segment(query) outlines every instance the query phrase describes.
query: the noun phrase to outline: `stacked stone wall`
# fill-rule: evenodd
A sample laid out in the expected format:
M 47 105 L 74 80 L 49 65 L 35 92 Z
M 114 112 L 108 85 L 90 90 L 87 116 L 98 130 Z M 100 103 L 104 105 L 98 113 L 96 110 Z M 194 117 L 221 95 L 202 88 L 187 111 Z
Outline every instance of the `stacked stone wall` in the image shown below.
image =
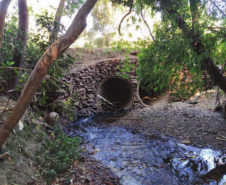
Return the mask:
M 122 59 L 106 59 L 108 60 L 103 60 L 95 64 L 89 66 L 85 68 L 72 73 L 72 80 L 70 80 L 70 81 L 79 95 L 79 101 L 74 104 L 78 107 L 78 115 L 81 116 L 88 116 L 97 114 L 104 111 L 99 107 L 97 100 L 96 93 L 97 88 L 101 82 L 103 80 L 108 77 L 118 77 L 119 69 L 117 66 L 121 66 L 121 63 Z M 136 58 L 129 58 L 131 64 L 135 64 L 136 67 L 133 69 L 127 74 L 130 76 L 129 80 L 134 90 L 134 102 L 131 108 L 139 108 L 143 106 L 140 101 L 138 94 L 137 88 L 138 84 L 137 80 L 136 69 L 138 65 L 137 60 Z

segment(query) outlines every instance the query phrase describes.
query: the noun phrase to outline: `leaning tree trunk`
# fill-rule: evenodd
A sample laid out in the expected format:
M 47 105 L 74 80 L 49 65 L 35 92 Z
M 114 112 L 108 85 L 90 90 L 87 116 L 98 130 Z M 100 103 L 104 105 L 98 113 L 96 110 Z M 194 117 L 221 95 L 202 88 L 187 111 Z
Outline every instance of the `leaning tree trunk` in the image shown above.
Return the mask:
M 23 59 L 24 54 L 27 42 L 28 23 L 28 13 L 27 4 L 27 0 L 18 0 L 19 16 L 19 32 L 17 38 L 18 36 L 18 45 L 15 49 L 14 55 L 13 58 L 14 64 L 11 66 L 19 68 Z M 8 90 L 12 89 L 16 85 L 18 81 L 18 77 L 17 72 L 16 74 L 14 70 L 9 70 L 9 74 L 10 76 L 8 80 L 7 81 L 6 89 Z
M 0 131 L 0 149 L 16 125 L 24 113 L 36 92 L 41 84 L 43 79 L 47 73 L 48 69 L 50 68 L 54 61 L 56 59 L 74 42 L 83 31 L 86 26 L 86 19 L 88 15 L 94 6 L 97 0 L 87 0 L 84 4 L 80 9 L 74 19 L 72 23 L 62 38 L 54 42 L 46 51 L 38 62 L 35 68 L 31 74 L 23 90 L 21 95 L 6 121 L 3 125 Z
M 201 1 L 199 0 L 190 0 L 190 8 L 192 16 L 192 28 L 190 36 L 191 35 L 192 35 L 193 45 L 198 56 L 204 53 L 205 51 L 205 47 L 202 42 L 199 31 L 199 11 L 198 13 L 199 7 L 198 7 L 201 3 Z M 202 65 L 205 69 L 213 81 L 215 85 L 216 85 L 226 93 L 226 79 L 221 72 L 214 63 L 211 58 L 207 58 L 202 61 Z
M 54 26 L 52 32 L 50 36 L 50 38 L 49 42 L 51 43 L 57 38 L 58 34 L 57 25 L 61 22 L 62 14 L 63 16 L 63 11 L 65 3 L 65 0 L 60 0 L 60 2 L 56 13 L 55 16 L 54 23 L 55 21 Z
M 176 22 L 179 28 L 183 33 L 184 37 L 185 37 L 190 39 L 194 41 L 191 43 L 194 48 L 194 51 L 198 54 L 196 55 L 200 55 L 205 52 L 205 47 L 202 43 L 199 32 L 199 27 L 198 23 L 199 17 L 198 8 L 197 6 L 199 2 L 200 4 L 200 0 L 190 0 L 190 8 L 192 16 L 192 28 L 191 30 L 185 21 L 184 21 L 183 17 L 178 14 L 177 10 L 172 9 L 168 9 L 168 4 L 165 2 L 169 3 L 169 1 L 162 1 L 162 9 L 165 9 L 170 15 L 175 14 L 179 15 L 176 18 Z M 215 84 L 226 93 L 226 79 L 214 63 L 211 58 L 207 58 L 202 61 L 202 65 L 209 75 Z
M 3 0 L 0 4 L 0 51 L 3 43 L 4 36 L 4 32 L 5 18 L 8 7 L 11 1 L 12 0 Z

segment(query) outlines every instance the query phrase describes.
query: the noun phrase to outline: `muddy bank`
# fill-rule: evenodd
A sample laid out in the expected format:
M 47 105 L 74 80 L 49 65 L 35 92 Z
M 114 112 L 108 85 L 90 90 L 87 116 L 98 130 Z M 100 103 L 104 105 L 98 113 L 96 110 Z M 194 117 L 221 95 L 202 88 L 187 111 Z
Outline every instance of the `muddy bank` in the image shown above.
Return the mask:
M 113 124 L 116 126 L 122 126 L 135 129 L 139 132 L 146 132 L 146 134 L 150 134 L 154 132 L 160 133 L 160 134 L 177 138 L 181 141 L 192 145 L 200 148 L 205 147 L 222 150 L 226 149 L 226 125 L 225 121 L 220 113 L 213 112 L 215 101 L 216 93 L 209 93 L 209 94 L 201 96 L 198 100 L 199 103 L 195 104 L 191 104 L 184 102 L 179 102 L 169 103 L 162 101 L 161 103 L 150 106 L 140 110 L 135 110 L 128 113 L 123 117 L 118 119 Z
M 132 184 L 136 185 L 141 184 L 199 184 L 224 183 L 226 178 L 225 171 L 225 165 L 217 167 L 215 159 L 225 161 L 226 139 L 226 124 L 220 113 L 213 112 L 215 105 L 215 101 L 216 93 L 209 93 L 198 98 L 197 104 L 190 104 L 187 102 L 182 102 L 168 103 L 168 95 L 158 101 L 152 102 L 152 106 L 147 107 L 143 109 L 131 111 L 120 115 L 116 112 L 111 115 L 101 116 L 93 118 L 88 118 L 69 125 L 68 135 L 72 136 L 76 133 L 84 138 L 83 146 L 87 151 L 88 156 L 87 160 L 102 165 L 98 173 L 104 174 L 105 170 L 109 173 L 117 175 L 116 181 L 109 181 L 113 184 Z M 102 179 L 101 183 L 104 183 L 104 179 Z M 211 161 L 206 161 L 207 158 Z M 99 176 L 94 175 L 94 178 Z M 223 101 L 224 97 L 220 100 Z

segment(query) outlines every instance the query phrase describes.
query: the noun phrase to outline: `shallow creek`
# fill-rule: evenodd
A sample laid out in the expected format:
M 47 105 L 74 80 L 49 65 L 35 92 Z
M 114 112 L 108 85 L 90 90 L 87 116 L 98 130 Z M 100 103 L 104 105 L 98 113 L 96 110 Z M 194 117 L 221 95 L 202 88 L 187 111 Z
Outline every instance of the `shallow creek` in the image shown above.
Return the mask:
M 122 127 L 116 127 L 111 125 L 111 117 L 105 116 L 97 116 L 83 119 L 82 119 L 75 123 L 71 123 L 68 127 L 67 134 L 72 137 L 76 135 L 83 137 L 84 141 L 83 145 L 92 155 L 94 159 L 101 162 L 112 170 L 120 179 L 120 183 L 124 185 L 134 185 L 167 184 L 172 185 L 183 184 L 187 185 L 196 184 L 200 184 L 221 185 L 226 184 L 226 162 L 226 152 L 213 150 L 205 148 L 201 149 L 185 145 L 180 143 L 175 139 L 162 136 L 155 133 L 151 134 L 139 133 L 134 130 L 127 129 Z

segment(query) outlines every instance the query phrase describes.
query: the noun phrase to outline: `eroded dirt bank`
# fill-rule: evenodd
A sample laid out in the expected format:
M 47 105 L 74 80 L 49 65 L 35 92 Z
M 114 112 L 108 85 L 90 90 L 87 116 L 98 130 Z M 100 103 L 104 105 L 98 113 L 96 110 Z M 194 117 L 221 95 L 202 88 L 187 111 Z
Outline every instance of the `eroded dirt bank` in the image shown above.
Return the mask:
M 201 96 L 198 100 L 199 103 L 195 104 L 190 104 L 186 102 L 181 102 L 167 103 L 166 101 L 162 101 L 146 108 L 132 111 L 127 113 L 123 118 L 120 118 L 115 122 L 113 124 L 118 126 L 122 126 L 135 129 L 139 132 L 146 132 L 147 135 L 156 132 L 166 136 L 177 137 L 182 143 L 191 144 L 200 148 L 205 147 L 222 150 L 226 149 L 226 125 L 225 121 L 220 113 L 214 112 L 216 93 L 212 92 Z M 226 98 L 222 97 L 222 101 Z

